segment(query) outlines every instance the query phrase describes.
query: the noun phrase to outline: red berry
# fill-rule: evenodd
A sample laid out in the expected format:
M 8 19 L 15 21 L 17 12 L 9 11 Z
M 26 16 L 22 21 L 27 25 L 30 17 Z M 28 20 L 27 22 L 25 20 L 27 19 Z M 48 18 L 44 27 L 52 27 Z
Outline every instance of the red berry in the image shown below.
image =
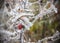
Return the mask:
M 18 28 L 20 31 L 23 27 L 23 25 L 21 24 L 20 25 L 19 23 Z

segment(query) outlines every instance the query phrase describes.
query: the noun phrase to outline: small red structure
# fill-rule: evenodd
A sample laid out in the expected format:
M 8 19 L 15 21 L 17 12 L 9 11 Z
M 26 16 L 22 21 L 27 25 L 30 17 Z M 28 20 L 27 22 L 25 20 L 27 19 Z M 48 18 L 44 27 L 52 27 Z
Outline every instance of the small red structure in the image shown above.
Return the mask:
M 18 28 L 20 31 L 23 27 L 23 25 L 22 24 L 18 24 Z

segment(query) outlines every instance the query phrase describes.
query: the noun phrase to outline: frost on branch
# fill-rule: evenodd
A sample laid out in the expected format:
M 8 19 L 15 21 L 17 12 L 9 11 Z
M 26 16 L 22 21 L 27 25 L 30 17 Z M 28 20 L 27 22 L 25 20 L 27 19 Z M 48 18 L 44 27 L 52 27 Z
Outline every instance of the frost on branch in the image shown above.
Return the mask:
M 2 39 L 5 39 L 9 41 L 12 40 L 16 40 L 14 39 L 18 40 L 21 39 L 21 43 L 23 43 L 23 42 L 27 40 L 22 37 L 24 37 L 24 33 L 26 30 L 30 30 L 30 26 L 31 28 L 37 20 L 38 19 L 40 18 L 41 19 L 44 17 L 42 16 L 49 15 L 57 13 L 57 9 L 54 4 L 49 1 L 47 1 L 46 5 L 42 6 L 40 2 L 39 1 L 32 3 L 33 2 L 29 2 L 29 0 L 17 0 L 19 1 L 15 1 L 9 2 L 5 1 L 4 5 L 4 9 L 2 17 L 2 21 L 3 21 L 1 25 L 1 29 L 2 28 L 0 31 L 3 35 L 4 38 Z M 37 5 L 35 9 L 33 8 L 34 9 L 30 8 L 34 3 L 38 3 L 39 6 L 38 7 Z M 36 9 L 37 8 L 40 8 L 36 10 L 40 10 L 39 11 L 38 15 L 36 12 L 36 15 L 33 13 Z M 6 29 L 2 26 L 5 26 L 6 25 Z M 14 2 L 14 3 L 13 4 L 13 2 Z M 48 7 L 48 8 L 47 9 L 47 7 Z M 7 18 L 6 19 L 6 17 L 7 17 Z M 31 22 L 31 20 L 32 20 L 32 21 Z M 31 40 L 31 39 L 30 38 L 30 40 Z

